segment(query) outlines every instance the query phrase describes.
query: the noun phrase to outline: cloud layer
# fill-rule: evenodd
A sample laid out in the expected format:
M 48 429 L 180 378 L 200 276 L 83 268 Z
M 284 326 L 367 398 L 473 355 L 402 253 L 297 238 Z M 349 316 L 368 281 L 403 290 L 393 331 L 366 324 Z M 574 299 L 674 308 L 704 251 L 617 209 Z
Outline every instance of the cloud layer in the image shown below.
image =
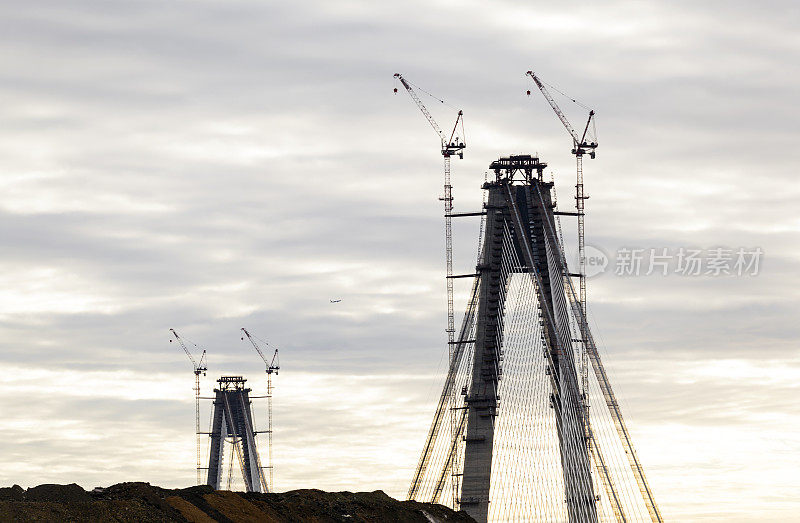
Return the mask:
M 136 479 L 183 487 L 195 479 L 190 362 L 167 340 L 170 326 L 209 349 L 210 375 L 243 374 L 263 390 L 261 363 L 237 334 L 242 325 L 281 348 L 283 368 L 276 382 L 276 487 L 378 490 L 403 497 L 431 415 L 445 339 L 440 158 L 435 137 L 404 93 L 392 96 L 392 73 L 398 72 L 465 111 L 468 150 L 454 165 L 456 210 L 477 210 L 485 168 L 495 157 L 537 151 L 554 172 L 562 207 L 572 204 L 573 167 L 566 133 L 524 76 L 528 68 L 597 110 L 600 149 L 587 168 L 589 242 L 609 252 L 622 247 L 760 247 L 766 252 L 761 273 L 754 278 L 599 277 L 590 281 L 591 314 L 655 491 L 667 517 L 686 521 L 791 520 L 799 507 L 788 487 L 800 450 L 800 415 L 792 399 L 799 377 L 797 277 L 798 249 L 797 182 L 798 7 L 793 2 L 652 2 L 569 7 L 543 2 L 336 2 L 83 2 L 0 5 L 0 47 L 3 53 L 0 118 L 0 358 L 7 372 L 0 398 L 6 437 L 0 475 L 2 484 L 76 481 L 86 487 Z M 471 272 L 478 223 L 468 220 L 456 224 L 456 272 Z M 449 105 L 431 105 L 443 125 L 455 115 Z M 582 110 L 559 98 L 571 119 L 582 119 Z

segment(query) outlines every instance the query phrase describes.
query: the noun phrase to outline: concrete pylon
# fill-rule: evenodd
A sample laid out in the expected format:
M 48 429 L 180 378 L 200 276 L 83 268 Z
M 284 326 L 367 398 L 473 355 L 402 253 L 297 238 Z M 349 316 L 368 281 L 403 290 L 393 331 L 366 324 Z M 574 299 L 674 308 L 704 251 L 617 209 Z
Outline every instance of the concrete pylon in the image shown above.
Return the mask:
M 554 413 L 560 446 L 565 499 L 570 522 L 596 522 L 597 518 L 587 443 L 585 437 L 580 387 L 576 373 L 563 281 L 570 276 L 564 273 L 559 242 L 548 223 L 554 223 L 551 182 L 542 181 L 542 171 L 547 165 L 529 154 L 498 159 L 489 166 L 497 177 L 483 186 L 488 192 L 483 255 L 477 267 L 480 283 L 472 369 L 469 392 L 465 399 L 467 412 L 460 508 L 480 523 L 488 521 L 495 418 L 497 414 L 497 390 L 500 377 L 506 290 L 512 273 L 526 273 L 535 279 L 548 361 L 552 378 L 551 404 Z
M 219 491 L 222 472 L 223 456 L 226 441 L 234 446 L 234 453 L 239 463 L 247 492 L 264 492 L 266 489 L 257 448 L 249 393 L 251 389 L 245 387 L 246 380 L 240 376 L 224 376 L 217 380 L 220 388 L 214 389 L 215 395 L 212 425 L 207 484 Z

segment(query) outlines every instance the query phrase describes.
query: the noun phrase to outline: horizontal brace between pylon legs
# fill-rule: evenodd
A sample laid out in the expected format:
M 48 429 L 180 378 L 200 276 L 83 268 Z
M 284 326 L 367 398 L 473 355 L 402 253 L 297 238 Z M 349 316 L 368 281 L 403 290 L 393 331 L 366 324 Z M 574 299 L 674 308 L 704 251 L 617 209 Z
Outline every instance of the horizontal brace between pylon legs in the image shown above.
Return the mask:
M 483 216 L 487 214 L 486 210 L 481 212 L 480 211 L 478 212 L 453 213 L 447 214 L 446 213 L 445 217 L 462 217 Z

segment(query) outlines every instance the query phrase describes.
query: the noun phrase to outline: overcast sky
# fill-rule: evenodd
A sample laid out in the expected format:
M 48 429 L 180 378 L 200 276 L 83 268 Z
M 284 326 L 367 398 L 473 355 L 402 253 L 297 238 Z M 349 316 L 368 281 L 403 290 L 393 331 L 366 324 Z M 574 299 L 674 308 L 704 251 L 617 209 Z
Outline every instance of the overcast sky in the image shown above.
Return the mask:
M 397 72 L 464 111 L 468 147 L 463 161 L 453 161 L 456 211 L 477 210 L 485 169 L 500 155 L 537 152 L 551 165 L 563 207 L 572 206 L 574 171 L 567 134 L 525 74 L 528 69 L 597 110 L 598 157 L 587 162 L 587 242 L 613 257 L 608 272 L 589 281 L 590 315 L 651 485 L 666 519 L 685 521 L 800 520 L 796 487 L 800 453 L 798 274 L 800 227 L 797 177 L 800 70 L 799 10 L 796 1 L 625 2 L 577 3 L 458 0 L 433 2 L 53 1 L 0 3 L 0 240 L 0 359 L 2 363 L 0 485 L 76 482 L 87 488 L 138 479 L 171 488 L 194 482 L 193 378 L 189 361 L 169 339 L 169 327 L 209 349 L 205 394 L 220 374 L 244 374 L 258 392 L 266 388 L 262 363 L 237 333 L 244 326 L 282 349 L 275 404 L 276 489 L 376 490 L 403 498 L 431 416 L 445 347 L 445 314 L 441 160 L 436 137 L 403 90 L 394 96 L 392 74 Z M 758 276 L 614 276 L 613 254 L 622 248 L 763 249 Z M 468 220 L 455 227 L 456 273 L 473 270 L 478 223 Z M 453 108 L 425 99 L 445 127 L 455 117 Z M 582 121 L 583 109 L 559 98 L 570 118 Z M 465 289 L 458 287 L 457 307 L 463 307 Z

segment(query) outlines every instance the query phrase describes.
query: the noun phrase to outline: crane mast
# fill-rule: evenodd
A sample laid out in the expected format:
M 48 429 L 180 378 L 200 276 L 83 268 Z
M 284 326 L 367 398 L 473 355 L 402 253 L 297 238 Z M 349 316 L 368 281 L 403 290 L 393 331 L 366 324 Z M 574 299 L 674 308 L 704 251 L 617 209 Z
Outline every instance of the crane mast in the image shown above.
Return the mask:
M 583 319 L 586 319 L 586 268 L 585 245 L 585 200 L 589 198 L 584 192 L 583 171 L 583 154 L 589 154 L 590 158 L 594 159 L 597 142 L 587 142 L 586 138 L 589 127 L 593 120 L 595 113 L 590 109 L 587 121 L 581 136 L 579 136 L 570 123 L 539 77 L 532 70 L 525 73 L 530 76 L 553 110 L 572 139 L 573 145 L 571 152 L 576 158 L 576 205 L 578 228 L 579 282 L 580 291 L 579 296 L 580 305 L 583 312 Z M 588 376 L 588 365 L 585 356 L 582 360 L 582 367 L 581 371 L 584 390 L 587 384 Z
M 274 492 L 274 476 L 273 453 L 273 411 L 272 388 L 272 373 L 277 375 L 280 368 L 278 357 L 278 348 L 275 349 L 271 360 L 268 360 L 254 338 L 245 328 L 241 328 L 241 330 L 264 362 L 266 367 L 267 381 L 267 395 L 266 393 L 268 416 L 268 428 L 267 432 L 268 438 L 268 461 L 267 468 L 269 472 L 269 483 L 266 490 L 268 492 Z
M 452 223 L 453 203 L 451 177 L 451 156 L 457 154 L 459 158 L 463 160 L 463 151 L 467 145 L 455 135 L 461 123 L 461 137 L 464 138 L 463 125 L 463 111 L 459 110 L 452 130 L 449 136 L 444 133 L 410 84 L 399 72 L 393 75 L 400 82 L 439 137 L 441 142 L 441 152 L 444 162 L 444 193 L 440 200 L 444 202 L 445 219 L 447 314 L 447 329 L 449 358 L 452 363 L 455 346 L 452 246 Z M 458 507 L 458 478 L 453 474 L 452 479 L 453 506 Z M 455 416 L 451 416 L 451 434 L 455 439 L 455 433 L 458 429 Z M 449 400 L 451 408 L 455 408 L 456 395 L 452 391 Z M 452 470 L 458 470 L 454 462 Z M 394 92 L 399 91 L 395 87 Z
M 171 328 L 170 330 L 181 347 L 193 365 L 193 372 L 195 376 L 195 385 L 194 389 L 195 395 L 195 417 L 196 439 L 196 463 L 197 485 L 201 484 L 201 440 L 199 414 L 200 386 L 199 380 L 201 372 L 204 376 L 207 370 L 206 359 L 206 350 L 202 351 L 201 357 L 199 363 L 195 360 L 185 343 L 175 330 Z M 174 341 L 170 339 L 170 342 Z

